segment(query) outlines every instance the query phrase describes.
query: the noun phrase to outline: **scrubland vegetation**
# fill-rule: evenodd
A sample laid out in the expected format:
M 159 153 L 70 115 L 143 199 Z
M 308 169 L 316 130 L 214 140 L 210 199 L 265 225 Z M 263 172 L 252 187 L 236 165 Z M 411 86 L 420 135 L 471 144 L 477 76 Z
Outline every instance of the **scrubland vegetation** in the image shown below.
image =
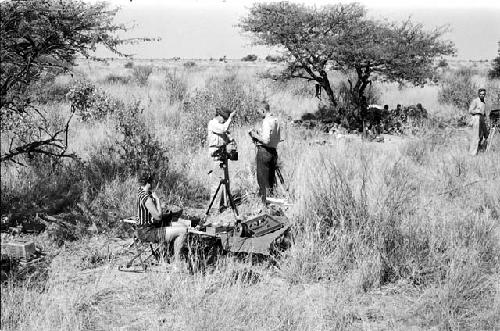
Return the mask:
M 260 77 L 269 64 L 247 66 L 242 63 L 197 63 L 194 67 L 168 62 L 134 63 L 115 60 L 109 64 L 81 62 L 74 77 L 59 77 L 39 91 L 49 118 L 56 125 L 70 113 L 70 101 L 76 107 L 69 134 L 69 151 L 78 158 L 55 161 L 36 155 L 25 159 L 25 165 L 2 164 L 2 214 L 30 220 L 37 212 L 58 215 L 74 227 L 32 237 L 49 255 L 45 264 L 2 282 L 1 329 L 6 330 L 102 329 L 259 330 L 281 330 L 392 329 L 495 330 L 500 324 L 500 140 L 487 152 L 471 158 L 467 153 L 468 136 L 459 119 L 466 118 L 462 103 L 468 90 L 458 85 L 459 81 L 500 88 L 499 80 L 485 81 L 486 70 L 445 68 L 443 84 L 414 89 L 390 84 L 376 84 L 373 98 L 392 107 L 420 103 L 429 111 L 429 117 L 420 128 L 409 128 L 406 135 L 388 137 L 384 143 L 365 142 L 352 135 L 337 139 L 317 131 L 294 127 L 290 122 L 304 113 L 315 113 L 321 105 L 310 86 L 298 81 L 274 82 Z M 173 273 L 165 266 L 153 272 L 134 274 L 117 272 L 117 264 L 124 259 L 127 232 L 117 220 L 134 214 L 137 170 L 147 165 L 157 169 L 161 176 L 159 191 L 164 201 L 187 208 L 206 206 L 209 197 L 207 167 L 210 161 L 204 145 L 206 123 L 218 105 L 225 104 L 238 111 L 232 136 L 238 141 L 240 161 L 229 163 L 233 189 L 242 199 L 241 211 L 247 216 L 259 209 L 254 165 L 255 151 L 246 131 L 257 122 L 255 103 L 266 97 L 281 120 L 284 141 L 279 147 L 280 162 L 288 190 L 280 186 L 278 192 L 293 204 L 286 212 L 293 225 L 294 245 L 272 265 L 224 256 L 206 273 L 193 274 Z M 93 224 L 98 232 L 87 230 Z

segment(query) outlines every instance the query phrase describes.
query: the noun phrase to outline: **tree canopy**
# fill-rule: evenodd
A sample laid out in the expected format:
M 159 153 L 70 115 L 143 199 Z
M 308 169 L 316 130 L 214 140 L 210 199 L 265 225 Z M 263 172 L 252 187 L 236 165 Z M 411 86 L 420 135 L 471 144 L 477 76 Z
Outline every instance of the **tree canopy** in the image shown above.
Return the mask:
M 39 153 L 60 156 L 65 156 L 67 145 L 65 137 L 68 131 L 69 119 L 62 127 L 55 128 L 46 118 L 43 111 L 31 102 L 27 92 L 31 84 L 38 80 L 40 75 L 50 70 L 58 72 L 71 70 L 77 57 L 95 58 L 93 53 L 98 45 L 102 45 L 116 54 L 123 55 L 117 48 L 121 44 L 134 41 L 117 38 L 117 32 L 127 30 L 124 26 L 113 23 L 117 10 L 108 8 L 105 3 L 91 4 L 76 0 L 65 1 L 51 0 L 11 0 L 0 3 L 1 18 L 0 27 L 0 60 L 2 64 L 0 68 L 0 96 L 2 147 L 1 161 L 14 160 L 17 155 Z M 8 146 L 3 143 L 8 140 Z
M 498 56 L 494 59 L 492 61 L 492 66 L 489 72 L 488 73 L 489 78 L 495 79 L 496 78 L 500 78 L 500 40 L 498 43 Z
M 287 66 L 281 76 L 285 78 L 301 78 L 317 82 L 326 92 L 332 104 L 336 105 L 338 101 L 328 78 L 328 70 L 352 71 L 356 73 L 357 81 L 350 82 L 351 92 L 358 107 L 366 107 L 364 100 L 365 90 L 375 74 L 388 81 L 407 82 L 415 84 L 425 84 L 433 75 L 433 60 L 439 56 L 454 54 L 455 50 L 451 42 L 440 40 L 446 30 L 443 26 L 427 32 L 421 24 L 414 23 L 409 19 L 401 23 L 374 20 L 367 18 L 365 8 L 358 3 L 329 5 L 319 8 L 285 2 L 254 4 L 247 16 L 242 18 L 239 25 L 242 30 L 251 34 L 256 44 L 268 46 L 276 46 L 282 48 L 287 59 Z

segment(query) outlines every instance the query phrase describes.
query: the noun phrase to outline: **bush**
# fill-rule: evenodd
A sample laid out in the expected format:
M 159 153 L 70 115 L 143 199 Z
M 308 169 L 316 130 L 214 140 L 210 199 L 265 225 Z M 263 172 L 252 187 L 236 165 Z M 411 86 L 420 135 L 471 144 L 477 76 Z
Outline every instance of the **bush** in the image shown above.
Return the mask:
M 131 79 L 131 77 L 127 76 L 123 76 L 112 73 L 111 73 L 107 75 L 104 80 L 105 83 L 118 84 L 125 84 L 123 85 L 130 83 Z
M 147 85 L 149 77 L 151 74 L 153 70 L 152 66 L 148 66 L 140 65 L 142 66 L 137 66 L 133 67 L 133 75 L 134 79 L 139 85 L 143 86 Z
M 175 71 L 168 71 L 167 69 L 164 83 L 165 83 L 164 87 L 169 97 L 170 104 L 184 100 L 187 95 L 188 88 L 188 84 L 185 78 L 181 76 Z
M 165 174 L 168 169 L 168 156 L 158 140 L 148 128 L 141 115 L 142 110 L 137 103 L 118 108 L 113 114 L 112 118 L 115 131 L 106 142 L 102 145 L 92 154 L 89 162 L 90 166 L 96 166 L 99 168 L 100 176 L 104 174 L 105 180 L 112 179 L 119 177 L 135 176 L 142 169 L 148 169 L 157 171 L 161 174 Z
M 440 59 L 437 65 L 440 68 L 447 68 L 449 66 L 447 61 L 445 60 L 447 59 Z
M 500 78 L 500 41 L 498 44 L 498 55 L 492 62 L 492 67 L 488 73 L 488 77 L 491 79 L 493 79 Z
M 100 90 L 93 84 L 89 82 L 82 81 L 73 86 L 67 96 L 71 103 L 72 111 L 83 121 L 97 121 L 102 119 L 108 115 L 113 113 L 116 109 L 123 107 L 123 103 L 116 99 L 110 97 L 105 94 L 104 91 Z
M 461 68 L 444 78 L 438 96 L 438 101 L 443 104 L 449 104 L 455 106 L 463 111 L 467 110 L 471 101 L 476 95 L 478 87 L 473 81 L 472 78 L 474 74 L 473 70 L 466 68 Z
M 266 61 L 271 62 L 281 62 L 285 61 L 285 58 L 281 56 L 277 55 L 267 55 L 265 58 Z
M 134 63 L 131 61 L 127 62 L 124 66 L 124 68 L 125 68 L 129 69 L 134 67 Z
M 206 129 L 209 120 L 215 116 L 215 108 L 223 106 L 228 108 L 233 111 L 237 111 L 237 115 L 234 120 L 234 125 L 255 123 L 259 117 L 257 110 L 257 105 L 260 100 L 256 90 L 239 80 L 235 74 L 223 77 L 210 77 L 205 88 L 201 90 L 197 90 L 184 104 L 184 111 L 186 118 L 183 122 L 186 127 L 183 131 L 187 134 L 185 140 L 189 146 L 200 146 L 204 144 L 207 136 Z
M 359 107 L 357 106 L 356 99 L 353 95 L 349 86 L 346 82 L 342 81 L 337 88 L 338 94 L 338 103 L 337 107 L 333 107 L 330 103 L 320 103 L 318 106 L 318 115 L 322 118 L 326 118 L 340 124 L 344 127 L 354 130 L 362 130 L 363 123 L 363 119 L 362 115 L 366 116 L 368 114 L 361 114 Z M 380 91 L 374 86 L 370 86 L 365 93 L 367 104 L 377 104 L 380 96 Z
M 258 57 L 256 57 L 258 56 L 253 54 L 249 54 L 247 55 L 240 60 L 247 62 L 252 62 L 256 61 Z
M 196 66 L 196 62 L 192 61 L 188 61 L 188 62 L 183 63 L 183 66 L 187 68 L 190 68 Z

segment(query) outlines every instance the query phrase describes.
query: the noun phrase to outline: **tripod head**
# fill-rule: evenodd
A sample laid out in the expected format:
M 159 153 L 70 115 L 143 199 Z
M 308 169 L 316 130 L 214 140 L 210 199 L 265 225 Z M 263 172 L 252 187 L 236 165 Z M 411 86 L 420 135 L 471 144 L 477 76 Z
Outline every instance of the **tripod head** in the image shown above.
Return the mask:
M 226 160 L 237 161 L 238 159 L 238 153 L 236 144 L 233 139 L 229 144 L 220 146 L 213 154 L 213 156 L 218 158 L 221 162 L 225 163 L 228 161 Z

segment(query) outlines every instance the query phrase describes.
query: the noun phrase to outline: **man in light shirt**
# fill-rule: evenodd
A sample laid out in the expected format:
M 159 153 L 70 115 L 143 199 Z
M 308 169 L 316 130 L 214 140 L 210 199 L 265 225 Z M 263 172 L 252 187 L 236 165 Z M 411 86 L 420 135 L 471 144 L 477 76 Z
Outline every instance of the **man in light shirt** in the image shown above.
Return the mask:
M 261 132 L 254 130 L 249 131 L 249 134 L 257 146 L 256 165 L 257 163 L 257 179 L 259 187 L 259 195 L 265 205 L 266 202 L 266 197 L 268 192 L 272 195 L 276 180 L 276 172 L 278 155 L 277 152 L 277 147 L 281 139 L 280 125 L 277 118 L 270 112 L 270 105 L 266 102 L 262 102 L 258 110 L 263 117 L 262 128 Z
M 469 108 L 469 112 L 472 116 L 472 126 L 471 141 L 469 151 L 470 155 L 476 155 L 478 151 L 479 146 L 487 141 L 488 135 L 488 131 L 486 123 L 487 113 L 487 107 L 485 101 L 486 91 L 483 87 L 478 90 L 478 97 L 473 100 Z
M 225 162 L 223 159 L 226 146 L 233 140 L 230 136 L 229 129 L 230 126 L 235 113 L 224 107 L 218 107 L 216 110 L 216 115 L 208 124 L 208 130 L 207 143 L 209 148 L 209 152 L 212 162 L 209 172 L 211 184 L 211 197 L 214 196 L 222 179 L 228 178 L 227 159 Z M 229 206 L 229 192 L 226 191 L 226 187 L 230 187 L 228 182 L 227 186 L 223 184 L 220 189 L 221 191 L 219 211 L 222 211 Z

